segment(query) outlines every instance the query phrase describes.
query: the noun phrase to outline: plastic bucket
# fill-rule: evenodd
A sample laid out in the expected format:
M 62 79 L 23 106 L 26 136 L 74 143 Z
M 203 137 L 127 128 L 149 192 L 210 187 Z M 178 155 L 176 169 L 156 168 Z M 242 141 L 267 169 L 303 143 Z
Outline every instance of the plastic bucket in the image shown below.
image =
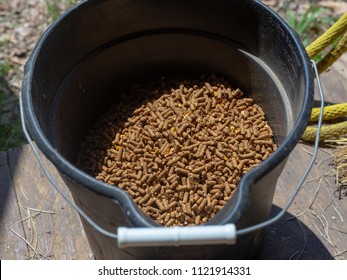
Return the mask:
M 222 225 L 233 222 L 239 230 L 268 219 L 270 212 L 277 180 L 291 151 L 299 140 L 308 122 L 313 101 L 313 77 L 310 61 L 297 35 L 272 11 L 258 1 L 245 0 L 225 1 L 204 0 L 200 1 L 122 0 L 90 0 L 80 3 L 50 26 L 36 46 L 26 66 L 21 98 L 23 105 L 25 124 L 32 138 L 40 149 L 57 168 L 71 191 L 76 204 L 102 228 L 115 233 L 119 226 L 151 228 L 160 226 L 140 211 L 127 193 L 120 189 L 100 182 L 78 169 L 74 164 L 82 142 L 86 134 L 101 113 L 105 111 L 112 101 L 116 102 L 120 93 L 135 84 L 156 77 L 178 74 L 189 76 L 214 73 L 228 79 L 235 87 L 239 87 L 264 109 L 275 134 L 275 140 L 279 147 L 276 152 L 259 166 L 243 177 L 238 191 L 220 212 L 206 224 L 211 225 Z M 151 246 L 147 248 L 134 247 L 125 249 L 118 248 L 114 239 L 104 236 L 83 220 L 88 240 L 97 259 L 199 259 L 232 258 L 237 259 L 254 258 L 262 238 L 262 229 L 240 237 L 235 245 L 212 245 L 169 247 Z

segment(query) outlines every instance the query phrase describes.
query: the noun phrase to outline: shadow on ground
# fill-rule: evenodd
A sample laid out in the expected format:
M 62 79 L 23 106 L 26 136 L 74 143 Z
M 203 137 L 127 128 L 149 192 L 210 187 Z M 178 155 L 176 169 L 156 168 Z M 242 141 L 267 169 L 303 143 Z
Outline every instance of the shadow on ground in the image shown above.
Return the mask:
M 299 225 L 298 219 L 289 219 L 294 217 L 286 211 L 286 214 L 276 223 L 266 228 L 265 234 L 258 256 L 259 259 L 270 260 L 304 259 L 305 260 L 328 260 L 332 258 L 332 256 L 317 236 L 306 226 L 301 221 Z M 271 217 L 272 217 L 279 213 L 282 209 L 275 205 L 272 206 Z

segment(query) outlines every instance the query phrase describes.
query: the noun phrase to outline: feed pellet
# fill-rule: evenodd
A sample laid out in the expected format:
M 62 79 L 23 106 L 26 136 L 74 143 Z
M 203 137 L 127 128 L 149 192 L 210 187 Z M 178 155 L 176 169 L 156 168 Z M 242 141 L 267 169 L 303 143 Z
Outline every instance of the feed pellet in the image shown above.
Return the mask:
M 143 212 L 164 226 L 185 225 L 196 225 L 205 223 L 216 215 L 223 208 L 235 191 L 243 175 L 269 157 L 276 149 L 273 138 L 273 132 L 266 120 L 264 112 L 251 98 L 246 98 L 240 89 L 233 89 L 225 79 L 212 76 L 203 76 L 198 79 L 162 78 L 157 81 L 134 86 L 129 92 L 121 94 L 117 103 L 113 105 L 109 111 L 101 117 L 82 145 L 77 164 L 82 169 L 97 179 L 126 191 Z

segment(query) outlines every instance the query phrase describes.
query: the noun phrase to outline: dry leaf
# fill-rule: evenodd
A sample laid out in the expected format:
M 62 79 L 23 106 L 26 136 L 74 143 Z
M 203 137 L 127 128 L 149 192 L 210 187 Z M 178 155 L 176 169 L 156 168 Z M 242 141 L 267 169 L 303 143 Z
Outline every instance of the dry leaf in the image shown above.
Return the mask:
M 262 1 L 265 5 L 270 6 L 275 6 L 276 4 L 276 0 L 264 0 Z
M 319 3 L 319 7 L 320 6 L 328 8 L 331 8 L 335 14 L 336 13 L 337 15 L 341 15 L 347 12 L 347 3 L 345 2 L 327 1 L 320 1 Z

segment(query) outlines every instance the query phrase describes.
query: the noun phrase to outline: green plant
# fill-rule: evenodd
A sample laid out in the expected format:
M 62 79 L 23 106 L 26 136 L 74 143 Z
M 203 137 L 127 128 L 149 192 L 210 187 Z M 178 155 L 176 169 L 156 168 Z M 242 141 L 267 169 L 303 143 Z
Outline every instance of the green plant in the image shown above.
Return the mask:
M 6 48 L 9 46 L 10 41 L 7 39 L 2 40 L 0 42 L 0 46 Z
M 72 5 L 78 4 L 76 3 L 80 1 L 78 0 L 65 0 L 65 4 L 66 4 L 68 8 L 74 6 Z
M 55 0 L 51 0 L 47 2 L 46 7 L 47 5 L 47 10 L 49 18 L 49 21 L 52 22 L 56 20 L 59 16 L 60 14 L 60 10 L 58 2 Z
M 290 9 L 290 1 L 288 0 L 285 3 L 283 11 L 281 13 L 282 16 L 293 29 L 298 33 L 301 38 L 303 45 L 306 47 L 320 35 L 336 21 L 337 17 L 332 15 L 331 11 L 327 8 L 320 7 L 313 1 L 311 1 L 308 8 L 304 12 L 300 12 L 294 11 Z M 315 58 L 319 59 L 320 57 Z
M 0 122 L 0 151 L 6 151 L 10 149 L 21 145 L 25 143 L 25 139 L 21 128 L 21 123 L 19 119 L 15 119 L 4 123 Z
M 51 22 L 55 21 L 60 15 L 63 12 L 79 2 L 79 0 L 49 0 L 46 4 L 46 5 L 50 23 Z
M 10 64 L 2 60 L 0 63 L 0 150 L 5 151 L 9 149 L 20 145 L 26 142 L 22 132 L 21 127 L 21 123 L 19 117 L 11 111 L 18 109 L 18 99 L 9 93 L 6 79 L 12 67 Z

